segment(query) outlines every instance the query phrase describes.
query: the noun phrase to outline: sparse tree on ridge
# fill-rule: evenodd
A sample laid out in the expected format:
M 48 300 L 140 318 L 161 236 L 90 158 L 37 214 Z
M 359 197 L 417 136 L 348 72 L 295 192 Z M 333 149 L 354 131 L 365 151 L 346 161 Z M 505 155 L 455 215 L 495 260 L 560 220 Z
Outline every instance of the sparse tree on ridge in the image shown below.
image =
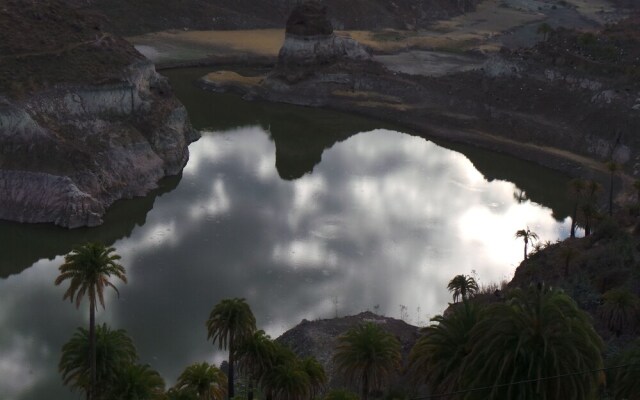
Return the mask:
M 79 307 L 85 294 L 89 300 L 90 319 L 89 324 L 89 348 L 90 382 L 87 397 L 91 400 L 96 400 L 97 396 L 96 389 L 96 349 L 95 312 L 99 303 L 104 309 L 104 292 L 106 287 L 111 287 L 119 294 L 117 288 L 109 279 L 113 276 L 127 283 L 124 267 L 119 264 L 120 256 L 114 253 L 115 249 L 99 243 L 89 243 L 75 248 L 65 256 L 65 261 L 59 268 L 60 274 L 55 281 L 56 286 L 69 279 L 70 284 L 63 297 L 64 300 L 68 299 Z
M 614 161 L 610 161 L 606 163 L 607 170 L 610 172 L 609 202 L 609 216 L 612 216 L 613 212 L 614 183 L 615 175 L 622 169 L 620 164 Z
M 524 244 L 524 260 L 527 260 L 528 256 L 528 246 L 529 242 L 534 242 L 532 241 L 538 240 L 538 235 L 527 227 L 525 231 L 525 229 L 518 230 L 515 234 L 515 238 L 523 238 Z
M 571 239 L 575 237 L 575 232 L 577 227 L 578 209 L 585 191 L 586 189 L 586 182 L 581 179 L 577 178 L 569 181 L 569 192 L 570 196 L 574 201 L 574 205 L 571 224 L 570 235 Z
M 228 385 L 227 394 L 230 399 L 234 397 L 234 367 L 236 348 L 244 339 L 252 335 L 256 330 L 256 320 L 249 306 L 243 298 L 224 299 L 215 306 L 211 312 L 206 324 L 208 332 L 208 339 L 212 339 L 213 342 L 218 344 L 219 349 L 229 349 L 229 362 Z
M 463 301 L 466 301 L 469 297 L 474 295 L 479 289 L 477 283 L 473 277 L 464 275 L 457 275 L 450 281 L 447 287 L 449 291 L 453 293 L 453 297 L 454 303 L 457 303 L 459 298 L 461 297 Z
M 540 24 L 537 29 L 537 33 L 543 35 L 543 41 L 547 41 L 548 36 L 553 30 L 551 26 L 547 23 L 546 22 L 541 24 Z
M 598 314 L 610 331 L 614 333 L 617 337 L 621 335 L 623 331 L 637 326 L 640 321 L 640 301 L 638 297 L 625 288 L 616 288 L 608 291 L 603 294 L 603 303 L 598 310 Z

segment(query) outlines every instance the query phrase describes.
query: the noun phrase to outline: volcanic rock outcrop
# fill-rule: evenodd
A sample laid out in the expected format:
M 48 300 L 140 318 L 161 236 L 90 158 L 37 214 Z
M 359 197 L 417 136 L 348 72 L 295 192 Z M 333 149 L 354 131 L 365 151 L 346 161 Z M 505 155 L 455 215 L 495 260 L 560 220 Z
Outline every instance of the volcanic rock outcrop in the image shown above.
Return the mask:
M 303 3 L 293 10 L 287 22 L 285 40 L 278 57 L 278 65 L 287 67 L 304 66 L 317 66 L 332 63 L 343 60 L 368 60 L 372 57 L 360 44 L 351 38 L 336 36 L 333 31 L 332 25 L 327 16 L 327 7 L 316 0 Z
M 198 138 L 189 122 L 186 110 L 171 93 L 167 80 L 155 72 L 155 67 L 122 39 L 100 31 L 99 24 L 53 0 L 27 4 L 19 1 L 10 1 L 0 12 L 0 149 L 0 219 L 34 223 L 52 223 L 69 228 L 100 225 L 107 207 L 119 199 L 145 195 L 163 176 L 179 174 L 188 159 L 188 144 Z M 23 35 L 22 25 L 31 27 L 29 35 Z

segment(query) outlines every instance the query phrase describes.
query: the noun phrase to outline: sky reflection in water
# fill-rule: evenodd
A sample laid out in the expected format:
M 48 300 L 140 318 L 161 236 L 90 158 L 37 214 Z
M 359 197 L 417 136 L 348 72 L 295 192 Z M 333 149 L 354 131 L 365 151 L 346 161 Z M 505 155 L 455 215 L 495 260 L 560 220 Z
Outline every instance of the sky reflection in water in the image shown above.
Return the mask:
M 176 189 L 157 198 L 144 223 L 114 244 L 127 270 L 130 284 L 121 286 L 120 300 L 109 294 L 106 311 L 99 312 L 97 320 L 128 331 L 136 343 L 142 360 L 160 371 L 170 385 L 185 366 L 196 361 L 215 359 L 213 346 L 206 341 L 205 321 L 213 304 L 226 297 L 246 297 L 256 314 L 259 326 L 275 337 L 301 320 L 333 317 L 336 298 L 340 316 L 378 307 L 381 314 L 399 317 L 401 304 L 408 307 L 409 322 L 425 324 L 428 318 L 442 312 L 450 298 L 445 285 L 454 275 L 476 273 L 481 285 L 509 278 L 522 257 L 522 242 L 514 239 L 514 232 L 529 225 L 544 241 L 566 236 L 570 221 L 558 222 L 549 209 L 528 201 L 514 201 L 515 184 L 499 180 L 487 181 L 464 155 L 439 147 L 424 139 L 382 129 L 355 135 L 325 151 L 313 172 L 293 181 L 283 180 L 276 169 L 275 144 L 263 127 L 249 126 L 220 132 L 204 132 L 202 139 L 191 146 L 191 158 Z M 78 325 L 87 325 L 86 304 L 79 310 L 61 301 L 63 289 L 52 285 L 63 256 L 51 260 L 41 259 L 34 266 L 0 281 L 0 391 L 3 399 L 73 399 L 62 385 L 57 370 L 60 349 Z M 220 362 L 223 353 L 216 353 L 215 360 Z

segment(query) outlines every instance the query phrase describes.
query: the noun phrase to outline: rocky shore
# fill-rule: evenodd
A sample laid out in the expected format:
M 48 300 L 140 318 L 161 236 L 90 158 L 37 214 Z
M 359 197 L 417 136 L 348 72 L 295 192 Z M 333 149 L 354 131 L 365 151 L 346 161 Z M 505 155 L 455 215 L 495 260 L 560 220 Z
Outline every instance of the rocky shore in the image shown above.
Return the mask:
M 0 90 L 0 219 L 33 223 L 50 223 L 69 228 L 99 225 L 107 208 L 116 200 L 144 195 L 156 187 L 159 178 L 180 173 L 188 158 L 188 144 L 197 139 L 197 134 L 191 127 L 186 110 L 173 95 L 166 79 L 155 72 L 153 64 L 143 58 L 127 43 L 100 31 L 92 22 L 66 8 L 59 2 L 52 1 L 25 7 L 18 2 L 11 2 L 0 16 L 3 66 L 0 72 L 5 79 Z M 32 19 L 43 21 L 28 39 L 10 31 L 10 24 L 30 24 Z M 47 37 L 53 37 L 55 43 L 47 43 Z M 38 69 L 40 73 L 34 76 L 32 69 Z
M 292 55 L 297 49 L 285 41 L 275 68 L 257 84 L 241 85 L 238 80 L 226 87 L 224 80 L 202 79 L 203 87 L 223 92 L 228 87 L 247 98 L 331 108 L 352 112 L 399 123 L 424 135 L 464 143 L 514 155 L 576 176 L 603 178 L 606 174 L 603 164 L 611 159 L 623 164 L 630 176 L 640 173 L 640 140 L 635 134 L 640 128 L 640 86 L 629 75 L 621 74 L 614 78 L 604 74 L 595 74 L 566 54 L 557 54 L 556 48 L 574 47 L 581 51 L 579 34 L 571 43 L 561 42 L 559 33 L 554 39 L 528 50 L 502 52 L 488 56 L 481 56 L 477 66 L 467 71 L 454 71 L 436 76 L 425 74 L 407 74 L 389 69 L 382 64 L 365 58 L 350 57 L 349 53 L 336 49 L 333 54 L 341 53 L 341 57 L 322 57 L 317 53 L 305 55 L 307 61 L 301 61 Z M 305 33 L 310 41 L 319 34 L 316 14 L 308 13 Z M 294 34 L 295 25 L 287 24 L 287 33 Z

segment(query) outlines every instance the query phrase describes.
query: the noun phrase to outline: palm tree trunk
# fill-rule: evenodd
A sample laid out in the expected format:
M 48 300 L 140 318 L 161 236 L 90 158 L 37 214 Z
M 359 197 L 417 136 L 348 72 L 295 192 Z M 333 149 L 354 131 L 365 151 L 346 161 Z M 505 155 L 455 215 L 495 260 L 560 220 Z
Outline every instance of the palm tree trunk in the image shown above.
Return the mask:
M 612 216 L 613 206 L 613 201 L 614 181 L 614 174 L 612 171 L 611 175 L 610 184 L 609 203 L 609 214 L 610 218 Z
M 527 260 L 527 253 L 528 241 L 526 237 L 524 239 L 524 260 Z
M 253 388 L 253 379 L 249 379 L 249 383 L 247 399 L 249 400 L 253 400 L 254 395 Z
M 95 320 L 95 299 L 92 297 L 90 297 L 90 313 L 89 342 L 89 346 L 90 376 L 90 385 L 88 393 L 88 400 L 96 400 L 96 368 L 96 343 Z
M 368 376 L 366 372 L 364 372 L 363 375 L 362 386 L 362 390 L 361 399 L 364 400 L 368 400 L 369 388 Z
M 229 371 L 228 378 L 228 398 L 231 399 L 234 397 L 234 352 L 233 335 L 230 335 L 229 340 L 229 368 L 228 373 Z
M 575 238 L 575 234 L 577 223 L 577 216 L 578 206 L 578 202 L 576 201 L 573 212 L 571 225 L 570 236 L 571 238 Z

